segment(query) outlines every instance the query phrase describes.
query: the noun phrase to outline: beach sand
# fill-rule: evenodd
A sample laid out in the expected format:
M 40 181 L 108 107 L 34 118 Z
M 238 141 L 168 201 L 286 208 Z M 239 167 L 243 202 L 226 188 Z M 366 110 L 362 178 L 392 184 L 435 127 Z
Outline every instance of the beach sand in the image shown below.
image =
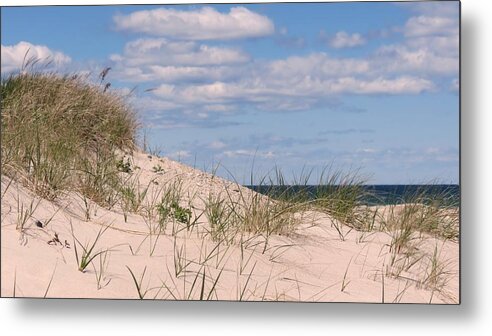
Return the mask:
M 178 178 L 182 181 L 182 206 L 192 208 L 194 224 L 188 226 L 176 220 L 169 221 L 159 234 L 156 224 L 142 214 L 126 213 L 117 207 L 110 210 L 91 204 L 87 221 L 83 197 L 73 192 L 68 192 L 54 202 L 40 199 L 21 185 L 2 175 L 1 240 L 1 297 L 138 299 L 191 300 L 207 299 L 212 300 L 337 302 L 406 303 L 459 303 L 459 244 L 454 241 L 446 241 L 423 234 L 415 238 L 416 246 L 412 255 L 391 251 L 392 233 L 385 231 L 360 232 L 338 223 L 328 215 L 314 211 L 307 211 L 296 216 L 299 223 L 291 233 L 266 235 L 250 233 L 237 233 L 229 243 L 213 241 L 204 211 L 206 200 L 214 194 L 237 200 L 253 198 L 255 192 L 231 182 L 168 159 L 137 152 L 130 157 L 131 166 L 136 167 L 131 176 L 143 188 L 149 187 L 144 203 L 161 197 L 162 188 Z M 102 233 L 92 252 L 99 253 L 82 273 L 78 269 L 76 250 L 80 260 L 84 247 L 90 247 L 100 231 Z M 35 208 L 22 229 L 17 228 L 19 219 L 31 203 Z M 44 227 L 35 225 L 38 219 Z

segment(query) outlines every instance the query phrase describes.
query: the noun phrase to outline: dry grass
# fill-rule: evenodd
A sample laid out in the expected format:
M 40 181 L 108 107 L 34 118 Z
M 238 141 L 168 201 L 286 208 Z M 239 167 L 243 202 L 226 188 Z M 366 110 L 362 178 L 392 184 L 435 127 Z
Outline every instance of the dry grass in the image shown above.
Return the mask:
M 0 85 L 2 123 L 1 127 L 2 173 L 8 176 L 15 177 L 45 199 L 54 200 L 67 190 L 77 190 L 101 205 L 110 206 L 115 202 L 114 190 L 118 182 L 116 160 L 116 150 L 133 150 L 137 126 L 135 115 L 122 98 L 115 94 L 103 91 L 100 86 L 92 85 L 78 76 L 61 76 L 49 73 L 22 73 L 3 78 Z

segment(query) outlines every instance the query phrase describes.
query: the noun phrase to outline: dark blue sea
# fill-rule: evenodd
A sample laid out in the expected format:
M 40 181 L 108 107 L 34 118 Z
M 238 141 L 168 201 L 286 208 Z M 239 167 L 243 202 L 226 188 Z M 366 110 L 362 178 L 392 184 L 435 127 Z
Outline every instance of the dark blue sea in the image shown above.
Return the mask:
M 381 205 L 398 204 L 415 201 L 417 194 L 419 200 L 430 202 L 437 200 L 444 206 L 459 206 L 460 202 L 460 186 L 455 184 L 437 184 L 433 185 L 365 185 L 360 187 L 364 190 L 358 200 L 361 204 L 370 205 Z M 316 197 L 319 186 L 289 186 L 285 185 L 279 186 L 262 185 L 260 186 L 256 185 L 252 186 L 250 185 L 245 187 L 247 187 L 263 194 L 267 194 L 271 196 L 282 195 L 287 192 L 292 193 L 302 193 L 312 200 Z

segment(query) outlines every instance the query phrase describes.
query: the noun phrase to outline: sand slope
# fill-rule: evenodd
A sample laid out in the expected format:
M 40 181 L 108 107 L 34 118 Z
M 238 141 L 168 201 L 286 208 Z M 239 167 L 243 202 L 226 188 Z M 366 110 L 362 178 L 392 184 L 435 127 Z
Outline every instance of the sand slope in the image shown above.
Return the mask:
M 139 293 L 147 299 L 279 300 L 284 301 L 456 303 L 459 297 L 459 247 L 456 242 L 444 241 L 424 236 L 419 239 L 418 253 L 424 256 L 407 271 L 399 272 L 398 276 L 392 276 L 392 267 L 398 264 L 390 250 L 391 234 L 383 232 L 358 232 L 342 226 L 343 240 L 328 216 L 314 212 L 299 214 L 300 224 L 293 234 L 285 235 L 272 235 L 267 239 L 261 234 L 237 234 L 233 244 L 214 242 L 211 238 L 206 217 L 203 213 L 205 201 L 210 195 L 228 195 L 231 199 L 249 198 L 254 192 L 233 183 L 170 160 L 136 152 L 131 159 L 132 167 L 136 167 L 131 176 L 142 188 L 149 187 L 146 198 L 149 204 L 160 197 L 162 188 L 178 178 L 182 181 L 183 198 L 179 204 L 191 208 L 196 222 L 191 228 L 175 220 L 168 223 L 159 236 L 155 225 L 142 214 L 126 214 L 118 207 L 108 210 L 93 204 L 90 209 L 90 221 L 85 218 L 86 207 L 81 196 L 69 192 L 54 203 L 37 198 L 22 186 L 2 175 L 1 244 L 1 296 L 7 297 L 111 298 L 134 299 L 140 297 L 131 273 L 133 273 L 141 288 Z M 97 256 L 84 272 L 78 272 L 74 246 L 74 235 L 82 245 L 90 245 L 102 228 L 106 228 L 95 247 L 93 252 L 108 251 Z M 435 287 L 421 282 L 432 272 L 432 254 L 437 245 L 439 253 L 436 258 L 443 267 Z M 22 231 L 16 229 L 20 210 L 25 210 L 31 203 L 36 207 Z M 42 228 L 35 226 L 36 220 L 49 224 Z M 60 243 L 52 242 L 56 234 Z M 83 248 L 78 245 L 79 256 Z

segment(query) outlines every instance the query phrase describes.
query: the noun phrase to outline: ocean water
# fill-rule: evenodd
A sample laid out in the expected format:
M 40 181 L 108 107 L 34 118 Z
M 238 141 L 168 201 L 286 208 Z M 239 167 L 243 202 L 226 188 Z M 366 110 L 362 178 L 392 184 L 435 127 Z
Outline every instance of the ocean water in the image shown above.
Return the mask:
M 371 205 L 381 205 L 398 204 L 415 201 L 415 196 L 419 194 L 419 199 L 429 203 L 436 199 L 441 206 L 459 206 L 460 202 L 460 186 L 455 184 L 437 184 L 433 185 L 368 185 L 360 186 L 363 190 L 359 199 L 360 204 Z M 245 185 L 249 188 L 258 192 L 272 196 L 282 195 L 286 193 L 293 194 L 301 194 L 310 199 L 315 199 L 318 191 L 319 186 L 288 186 L 284 185 L 280 186 L 260 185 Z

